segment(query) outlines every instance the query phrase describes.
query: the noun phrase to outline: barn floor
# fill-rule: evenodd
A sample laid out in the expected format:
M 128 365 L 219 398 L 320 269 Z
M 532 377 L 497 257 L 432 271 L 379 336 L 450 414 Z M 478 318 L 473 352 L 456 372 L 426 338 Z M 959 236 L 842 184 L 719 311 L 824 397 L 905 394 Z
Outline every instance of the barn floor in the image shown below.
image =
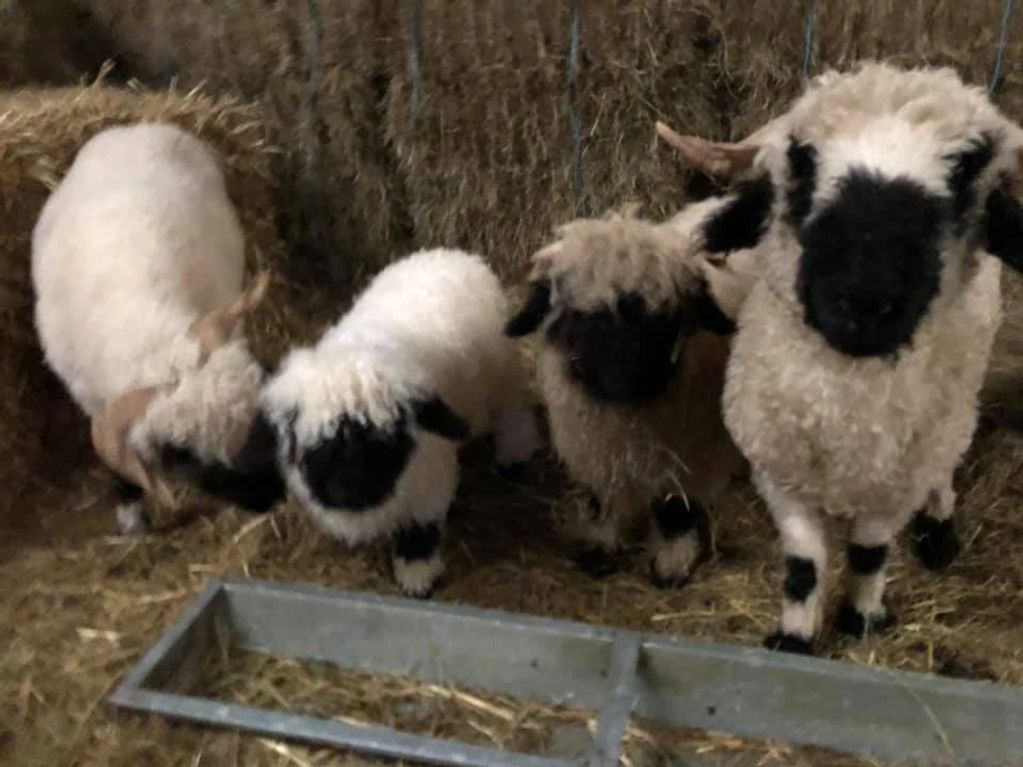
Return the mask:
M 225 573 L 396 593 L 382 549 L 348 550 L 316 533 L 290 507 L 265 516 L 249 516 L 229 510 L 199 516 L 169 531 L 134 539 L 112 535 L 112 509 L 104 481 L 94 473 L 67 479 L 79 488 L 67 503 L 34 511 L 4 534 L 0 555 L 0 646 L 0 762 L 22 765 L 113 765 L 162 764 L 331 765 L 354 763 L 351 756 L 111 713 L 104 697 L 188 601 L 209 579 Z M 641 550 L 636 550 L 619 573 L 598 581 L 579 573 L 568 559 L 572 546 L 566 531 L 578 505 L 553 462 L 539 460 L 522 486 L 511 485 L 491 473 L 485 446 L 464 457 L 467 467 L 446 543 L 449 569 L 439 600 L 755 645 L 773 628 L 777 615 L 782 562 L 769 521 L 749 487 L 737 487 L 735 508 L 717 515 L 714 556 L 682 591 L 661 591 L 647 582 Z M 940 576 L 927 572 L 904 550 L 891 569 L 889 598 L 901 622 L 891 635 L 858 643 L 827 632 L 820 642 L 823 654 L 843 661 L 1023 684 L 1023 520 L 1023 434 L 985 424 L 959 476 L 961 530 L 966 546 L 959 562 Z M 559 729 L 543 730 L 552 721 L 583 726 L 578 714 L 520 709 L 510 700 L 479 708 L 458 695 L 426 691 L 407 680 L 332 676 L 319 669 L 244 657 L 210 681 L 211 690 L 245 700 L 387 723 L 395 708 L 386 701 L 417 699 L 427 713 L 396 723 L 424 732 L 520 747 L 519 738 L 544 745 Z M 858 765 L 870 762 L 699 733 L 656 733 L 639 726 L 630 734 L 630 761 L 638 767 L 685 746 L 720 757 L 722 765 Z

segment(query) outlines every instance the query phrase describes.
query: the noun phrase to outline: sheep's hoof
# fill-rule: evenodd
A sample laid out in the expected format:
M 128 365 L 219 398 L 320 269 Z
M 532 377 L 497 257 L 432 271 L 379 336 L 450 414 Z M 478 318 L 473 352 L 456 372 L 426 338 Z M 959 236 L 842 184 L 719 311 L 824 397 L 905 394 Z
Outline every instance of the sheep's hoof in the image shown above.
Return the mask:
M 618 567 L 617 555 L 599 547 L 587 547 L 578 552 L 575 557 L 575 561 L 579 568 L 592 577 L 599 578 L 607 576 L 617 571 Z
M 882 614 L 864 614 L 860 612 L 849 602 L 844 602 L 839 611 L 837 618 L 836 627 L 842 632 L 863 639 L 871 635 L 883 635 L 892 629 L 897 622 L 894 616 L 887 610 Z
M 495 469 L 496 474 L 502 479 L 508 482 L 517 484 L 521 483 L 526 479 L 527 471 L 527 462 L 518 462 L 509 464 L 496 464 Z
M 152 529 L 149 517 L 144 506 L 138 502 L 120 504 L 116 509 L 116 521 L 120 533 L 127 536 L 144 535 Z
M 662 575 L 657 569 L 655 564 L 651 562 L 649 573 L 650 582 L 656 587 L 660 589 L 680 589 L 687 585 L 691 579 L 691 574 L 689 573 Z
M 421 589 L 409 589 L 402 586 L 402 592 L 405 597 L 414 599 L 427 600 L 431 599 L 436 594 L 436 583 Z
M 814 655 L 811 641 L 795 635 L 788 634 L 778 631 L 768 636 L 764 641 L 764 645 L 767 649 L 795 654 L 808 655 Z
M 913 535 L 917 554 L 924 566 L 931 570 L 939 570 L 947 568 L 956 558 L 960 551 L 960 544 L 951 519 L 937 520 L 923 512 L 918 512 L 914 520 Z

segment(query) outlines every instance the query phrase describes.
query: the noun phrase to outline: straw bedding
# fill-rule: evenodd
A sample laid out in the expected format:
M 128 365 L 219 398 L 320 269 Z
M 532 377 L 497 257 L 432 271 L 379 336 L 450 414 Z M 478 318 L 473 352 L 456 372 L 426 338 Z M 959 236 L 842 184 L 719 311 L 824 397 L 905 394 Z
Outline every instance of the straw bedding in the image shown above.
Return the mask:
M 111 503 L 104 477 L 84 444 L 83 424 L 41 365 L 30 323 L 26 240 L 45 195 L 84 137 L 115 120 L 172 118 L 208 138 L 225 154 L 232 196 L 241 210 L 256 261 L 278 273 L 268 307 L 250 325 L 269 363 L 291 339 L 308 340 L 378 266 L 412 245 L 455 244 L 483 249 L 505 277 L 516 278 L 523 260 L 555 223 L 635 197 L 655 216 L 708 188 L 650 145 L 654 118 L 713 136 L 743 135 L 799 89 L 803 39 L 803 3 L 586 2 L 583 18 L 577 110 L 583 122 L 582 188 L 574 185 L 565 85 L 569 9 L 543 0 L 498 4 L 467 0 L 423 4 L 420 109 L 412 114 L 405 41 L 411 28 L 405 3 L 335 0 L 313 2 L 76 0 L 89 9 L 125 66 L 157 84 L 176 74 L 184 88 L 207 80 L 207 90 L 258 101 L 258 113 L 230 98 L 93 89 L 8 96 L 0 101 L 0 409 L 0 486 L 7 494 L 0 523 L 0 762 L 21 765 L 333 765 L 358 763 L 353 756 L 113 714 L 102 702 L 107 692 L 209 578 L 228 573 L 394 593 L 385 555 L 378 549 L 349 550 L 315 532 L 292 507 L 262 518 L 215 509 L 184 526 L 135 540 L 112 536 Z M 567 534 L 583 505 L 550 457 L 536 462 L 526 483 L 513 486 L 493 475 L 483 448 L 471 450 L 447 541 L 450 568 L 440 600 L 756 645 L 776 622 L 783 562 L 764 509 L 749 486 L 737 486 L 731 510 L 715 519 L 714 556 L 682 591 L 661 591 L 648 584 L 638 547 L 615 576 L 594 581 L 573 569 Z M 986 417 L 957 479 L 965 553 L 949 572 L 934 576 L 902 552 L 891 570 L 890 600 L 901 622 L 892 635 L 859 643 L 828 633 L 822 639 L 824 654 L 845 661 L 1023 685 L 1023 432 L 1023 325 L 1019 312 L 1023 280 L 1006 279 L 1010 308 L 985 392 Z M 583 716 L 487 698 L 483 702 L 529 725 L 516 735 L 505 720 L 456 695 L 389 680 L 232 655 L 212 659 L 207 690 L 222 696 L 385 723 L 403 709 L 425 731 L 535 747 L 586 725 Z M 873 55 L 956 64 L 973 80 L 987 80 L 1001 0 L 817 3 L 816 67 Z M 726 764 L 844 765 L 837 757 L 698 733 L 659 732 L 640 722 L 630 733 L 630 758 L 637 767 L 667 759 L 683 747 L 713 750 Z M 1022 38 L 1010 39 L 1000 103 L 1018 119 L 1023 116 Z

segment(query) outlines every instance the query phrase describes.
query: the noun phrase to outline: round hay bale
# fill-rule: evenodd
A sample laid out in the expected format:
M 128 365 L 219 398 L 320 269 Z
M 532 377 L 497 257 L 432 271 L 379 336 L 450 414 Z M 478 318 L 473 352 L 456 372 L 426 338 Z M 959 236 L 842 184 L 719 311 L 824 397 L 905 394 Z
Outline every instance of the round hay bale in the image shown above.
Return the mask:
M 5 437 L 0 443 L 0 522 L 19 526 L 29 523 L 35 494 L 67 491 L 77 470 L 95 465 L 85 421 L 64 391 L 62 384 L 45 368 L 34 325 L 30 266 L 31 234 L 42 206 L 81 147 L 92 135 L 114 124 L 147 121 L 173 121 L 210 143 L 222 157 L 229 192 L 245 229 L 250 265 L 286 273 L 286 254 L 276 236 L 267 161 L 272 149 L 268 146 L 258 110 L 233 99 L 214 99 L 198 93 L 149 92 L 96 85 L 78 88 L 23 90 L 0 95 L 0 427 Z M 280 353 L 294 323 L 279 285 L 249 327 L 259 354 L 266 359 Z

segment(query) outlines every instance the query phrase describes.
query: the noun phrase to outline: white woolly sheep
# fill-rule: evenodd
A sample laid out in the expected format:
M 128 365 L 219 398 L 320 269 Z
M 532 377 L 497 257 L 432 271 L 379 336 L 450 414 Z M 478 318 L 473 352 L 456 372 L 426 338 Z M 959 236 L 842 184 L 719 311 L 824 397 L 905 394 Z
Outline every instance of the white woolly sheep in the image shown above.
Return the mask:
M 713 200 L 691 207 L 665 225 L 655 225 L 627 213 L 569 223 L 559 229 L 560 240 L 535 254 L 531 295 L 520 313 L 509 324 L 507 334 L 517 338 L 543 328 L 544 337 L 538 363 L 540 386 L 549 416 L 553 444 L 572 478 L 592 494 L 579 565 L 597 576 L 614 568 L 622 531 L 641 511 L 651 513 L 651 579 L 660 586 L 679 586 L 687 580 L 702 551 L 698 527 L 742 462 L 723 424 L 720 407 L 730 328 L 708 295 L 696 262 L 703 236 L 699 225 L 726 200 Z
M 502 333 L 508 303 L 496 276 L 479 257 L 455 250 L 439 249 L 418 252 L 391 265 L 375 277 L 347 314 L 312 347 L 292 351 L 264 392 L 263 408 L 278 430 L 282 471 L 293 493 L 322 529 L 352 545 L 387 536 L 392 539 L 394 575 L 406 595 L 428 596 L 444 569 L 440 543 L 445 518 L 457 488 L 459 442 L 494 431 L 498 466 L 509 468 L 527 461 L 540 444 L 537 424 L 526 394 L 527 384 L 518 351 Z
M 170 125 L 145 124 L 105 129 L 82 147 L 66 176 L 46 202 L 33 234 L 32 273 L 36 295 L 36 323 L 47 363 L 63 381 L 77 403 L 92 420 L 92 441 L 99 456 L 121 478 L 118 520 L 128 529 L 143 523 L 142 491 L 173 507 L 176 502 L 161 474 L 165 471 L 183 473 L 206 490 L 254 510 L 267 510 L 285 489 L 275 467 L 271 428 L 256 417 L 263 372 L 234 331 L 241 318 L 258 303 L 266 287 L 265 276 L 243 294 L 244 240 L 214 155 L 198 139 Z
M 1023 132 L 999 113 L 980 89 L 966 86 L 951 69 L 902 70 L 868 63 L 851 73 L 818 76 L 791 109 L 746 141 L 726 146 L 659 130 L 689 158 L 705 169 L 729 173 L 753 167 L 745 215 L 734 216 L 733 235 L 765 232 L 757 244 L 757 279 L 740 311 L 724 395 L 725 421 L 752 466 L 756 481 L 780 532 L 787 565 L 780 630 L 766 639 L 768 647 L 807 653 L 820 627 L 827 550 L 820 512 L 852 520 L 847 558 L 852 575 L 838 627 L 855 635 L 882 631 L 894 622 L 883 599 L 885 564 L 893 538 L 915 517 L 916 548 L 925 565 L 935 569 L 949 564 L 959 549 L 951 519 L 954 505 L 953 472 L 969 444 L 977 421 L 977 398 L 1000 315 L 1000 263 L 991 254 L 1018 269 L 1023 261 L 1023 210 L 1010 191 L 1020 172 Z M 716 247 L 723 254 L 731 248 L 727 236 Z

